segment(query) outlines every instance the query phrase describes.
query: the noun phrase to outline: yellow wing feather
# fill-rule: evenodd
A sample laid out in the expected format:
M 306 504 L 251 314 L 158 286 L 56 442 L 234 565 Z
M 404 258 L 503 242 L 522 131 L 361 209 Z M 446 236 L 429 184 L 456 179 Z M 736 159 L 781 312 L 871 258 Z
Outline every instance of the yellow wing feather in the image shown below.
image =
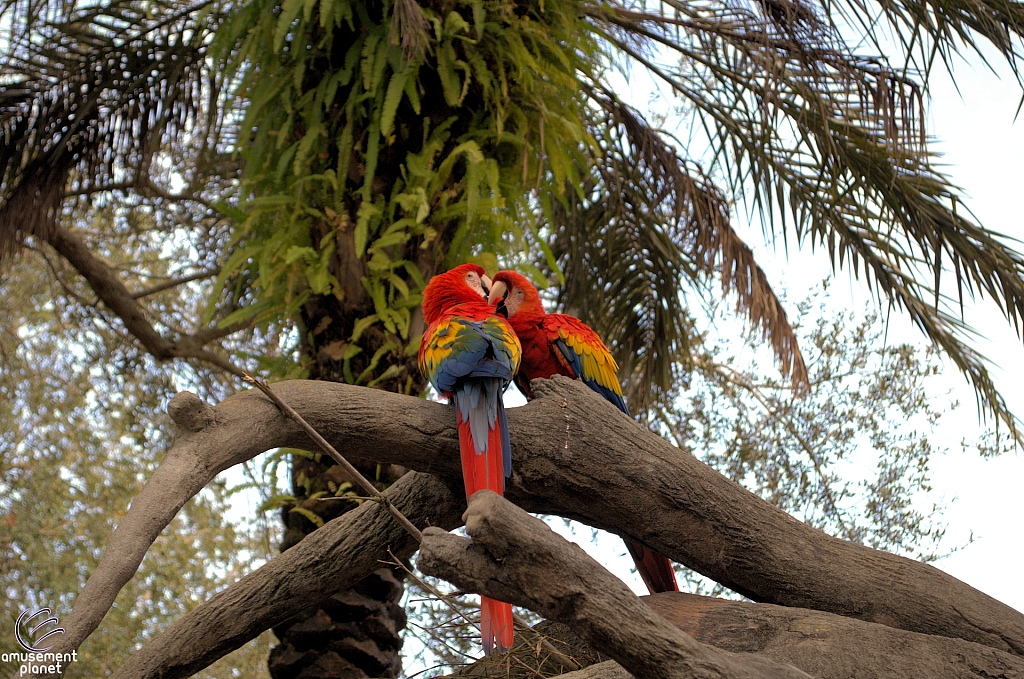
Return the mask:
M 458 345 L 474 338 L 480 339 L 480 329 L 489 339 L 492 347 L 497 351 L 504 353 L 513 374 L 517 370 L 521 359 L 521 347 L 518 338 L 505 319 L 495 316 L 484 318 L 478 330 L 470 330 L 468 320 L 455 316 L 447 316 L 441 318 L 428 328 L 422 341 L 418 358 L 419 367 L 422 374 L 434 382 L 445 361 L 458 349 Z
M 622 391 L 617 375 L 618 366 L 607 347 L 590 327 L 574 317 L 560 314 L 551 314 L 546 317 L 554 322 L 548 326 L 557 331 L 558 337 L 564 341 L 566 345 L 580 356 L 583 372 L 582 378 L 593 380 L 621 397 Z

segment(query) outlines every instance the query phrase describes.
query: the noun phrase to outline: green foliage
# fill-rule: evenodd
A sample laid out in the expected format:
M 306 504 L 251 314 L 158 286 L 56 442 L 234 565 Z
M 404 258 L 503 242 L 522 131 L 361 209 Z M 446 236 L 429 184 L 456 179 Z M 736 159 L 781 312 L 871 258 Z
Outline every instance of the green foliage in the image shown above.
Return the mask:
M 390 5 L 339 0 L 301 2 L 258 0 L 238 7 L 218 33 L 218 48 L 229 68 L 236 70 L 245 113 L 240 129 L 254 131 L 243 151 L 245 166 L 240 204 L 245 214 L 220 280 L 226 283 L 242 272 L 252 281 L 260 300 L 230 319 L 295 317 L 311 296 L 334 296 L 341 307 L 355 313 L 344 356 L 346 380 L 366 384 L 386 379 L 395 362 L 415 351 L 419 338 L 409 332 L 426 278 L 439 266 L 524 246 L 526 234 L 516 226 L 516 216 L 530 215 L 526 177 L 560 185 L 574 178 L 580 150 L 588 141 L 581 118 L 578 74 L 595 69 L 601 54 L 578 27 L 580 15 L 573 3 L 541 9 L 503 0 L 476 0 L 424 7 L 405 1 Z M 425 49 L 406 54 L 397 37 L 412 31 Z M 373 346 L 360 346 L 366 330 L 379 326 L 388 339 Z M 351 359 L 371 348 L 358 373 L 352 372 Z M 361 290 L 340 279 L 357 271 Z

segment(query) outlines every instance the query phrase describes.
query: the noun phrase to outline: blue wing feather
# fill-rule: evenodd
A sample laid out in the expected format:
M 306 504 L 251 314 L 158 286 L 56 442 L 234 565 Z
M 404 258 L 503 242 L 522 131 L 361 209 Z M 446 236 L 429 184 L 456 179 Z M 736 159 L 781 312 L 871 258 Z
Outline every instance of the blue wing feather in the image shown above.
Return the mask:
M 512 379 L 518 366 L 521 351 L 514 335 L 502 320 L 492 316 L 476 322 L 463 317 L 453 316 L 438 323 L 429 339 L 426 361 L 421 360 L 421 368 L 433 386 L 456 403 L 464 423 L 468 421 L 477 452 L 482 454 L 487 448 L 487 433 L 495 427 L 498 419 L 503 428 L 502 447 L 505 475 L 509 476 L 511 469 L 511 453 L 507 430 L 507 422 L 501 400 L 502 393 Z
M 507 382 L 511 380 L 515 371 L 514 361 L 507 350 L 495 351 L 498 338 L 493 335 L 493 330 L 486 321 L 473 321 L 457 318 L 451 320 L 451 325 L 455 331 L 455 336 L 449 343 L 449 351 L 428 370 L 427 377 L 436 389 L 443 393 L 452 393 L 458 380 L 469 377 L 493 377 Z

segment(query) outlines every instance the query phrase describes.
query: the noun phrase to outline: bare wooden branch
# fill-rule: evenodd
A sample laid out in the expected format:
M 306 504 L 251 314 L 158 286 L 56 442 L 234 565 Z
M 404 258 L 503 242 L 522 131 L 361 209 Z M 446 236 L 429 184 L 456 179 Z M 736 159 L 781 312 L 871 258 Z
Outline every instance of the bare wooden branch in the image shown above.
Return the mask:
M 632 674 L 631 674 L 615 661 L 605 661 L 580 670 L 560 675 L 552 679 L 634 679 Z
M 624 584 L 574 544 L 554 533 L 545 523 L 491 491 L 484 490 L 471 496 L 464 518 L 471 539 L 455 536 L 439 528 L 426 528 L 417 564 L 424 573 L 448 580 L 463 589 L 529 608 L 541 615 L 569 626 L 594 647 L 599 648 L 639 679 L 746 678 L 805 678 L 810 676 L 790 666 L 753 654 L 726 655 L 689 637 L 653 611 Z
M 529 511 L 561 515 L 609 530 L 660 552 L 756 600 L 828 611 L 924 633 L 960 638 L 1024 655 L 1024 615 L 931 566 L 830 537 L 790 517 L 628 419 L 579 382 L 559 378 L 534 381 L 535 402 L 508 411 L 514 464 L 505 495 Z M 191 394 L 178 394 L 170 404 L 180 434 L 114 533 L 100 563 L 76 601 L 73 612 L 61 620 L 68 633 L 54 652 L 71 652 L 99 624 L 120 589 L 134 573 L 148 547 L 184 503 L 223 470 L 279 445 L 314 450 L 310 437 L 260 393 L 249 390 L 210 408 Z M 431 472 L 461 484 L 457 435 L 453 411 L 439 404 L 382 391 L 325 382 L 290 381 L 271 387 L 333 444 L 352 456 Z
M 194 281 L 212 277 L 220 273 L 220 269 L 215 269 L 208 271 L 203 271 L 193 274 L 169 280 L 140 290 L 132 294 L 133 299 L 139 299 L 187 283 Z
M 367 502 L 329 522 L 306 537 L 296 545 L 179 619 L 167 630 L 139 650 L 113 675 L 112 679 L 170 679 L 189 676 L 273 626 L 351 586 L 380 567 L 389 558 L 389 550 L 400 558 L 406 558 L 416 550 L 418 543 L 379 503 Z M 385 493 L 391 502 L 416 524 L 440 526 L 451 528 L 461 524 L 460 514 L 465 506 L 458 488 L 454 491 L 436 476 L 413 472 L 396 481 Z
M 92 253 L 80 237 L 56 223 L 48 234 L 47 242 L 84 277 L 100 300 L 116 315 L 121 319 L 127 329 L 155 359 L 162 361 L 177 358 L 194 358 L 214 365 L 230 373 L 242 377 L 242 370 L 234 365 L 225 357 L 203 346 L 221 334 L 221 329 L 210 329 L 203 334 L 185 335 L 175 340 L 168 339 L 159 333 L 146 316 L 145 311 L 136 298 L 113 273 L 108 266 Z
M 514 470 L 506 496 L 529 511 L 567 516 L 644 544 L 754 600 L 830 612 L 917 632 L 960 638 L 1024 656 L 1024 615 L 932 566 L 830 536 L 791 517 L 619 413 L 582 384 L 557 377 L 530 386 L 545 407 L 510 409 Z
M 642 598 L 655 612 L 700 642 L 734 653 L 754 653 L 792 665 L 811 675 L 833 679 L 904 679 L 908 677 L 926 677 L 938 679 L 1011 679 L 1024 675 L 1024 657 L 958 639 L 916 633 L 818 611 L 713 598 L 678 592 L 666 592 Z M 581 653 L 579 657 L 593 663 L 585 672 L 560 675 L 557 679 L 627 679 L 631 676 L 620 665 Z M 570 646 L 576 643 L 576 631 L 564 625 L 546 623 L 544 630 L 555 644 Z M 451 676 L 469 678 L 494 676 L 494 668 L 486 658 L 458 670 Z M 535 674 L 513 668 L 509 679 L 533 679 Z M 519 647 L 511 651 L 529 659 L 530 653 Z

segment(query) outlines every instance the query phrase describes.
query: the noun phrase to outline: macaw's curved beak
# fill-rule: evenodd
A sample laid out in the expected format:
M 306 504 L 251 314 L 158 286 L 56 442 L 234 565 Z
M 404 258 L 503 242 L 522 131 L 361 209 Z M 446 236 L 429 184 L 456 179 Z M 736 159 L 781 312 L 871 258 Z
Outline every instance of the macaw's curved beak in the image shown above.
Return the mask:
M 505 283 L 501 281 L 496 281 L 490 287 L 490 292 L 487 298 L 488 304 L 496 305 L 496 312 L 508 318 L 508 312 L 505 306 L 505 300 L 510 292 Z
M 490 278 L 485 275 L 481 275 L 481 282 L 484 293 L 485 300 L 488 296 L 490 294 L 490 290 L 492 286 L 492 282 Z

